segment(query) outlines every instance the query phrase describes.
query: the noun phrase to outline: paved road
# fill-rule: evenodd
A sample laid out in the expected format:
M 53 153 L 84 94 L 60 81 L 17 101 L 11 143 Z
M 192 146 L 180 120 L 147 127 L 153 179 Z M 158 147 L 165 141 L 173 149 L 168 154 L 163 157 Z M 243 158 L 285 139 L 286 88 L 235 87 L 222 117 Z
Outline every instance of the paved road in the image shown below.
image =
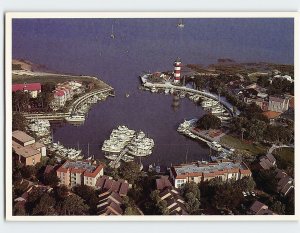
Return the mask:
M 283 145 L 277 145 L 273 144 L 269 149 L 267 153 L 268 154 L 272 154 L 272 152 L 276 149 L 281 148 L 285 148 L 292 147 L 292 148 L 295 146 Z

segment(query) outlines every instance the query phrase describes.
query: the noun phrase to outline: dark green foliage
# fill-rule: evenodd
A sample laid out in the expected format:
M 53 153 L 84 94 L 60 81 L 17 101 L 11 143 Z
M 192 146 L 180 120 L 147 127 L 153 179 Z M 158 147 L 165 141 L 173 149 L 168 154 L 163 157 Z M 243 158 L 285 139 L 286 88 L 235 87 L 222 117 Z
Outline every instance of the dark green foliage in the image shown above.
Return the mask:
M 20 171 L 22 175 L 23 178 L 29 179 L 33 179 L 33 178 L 36 174 L 36 170 L 34 166 L 23 166 Z
M 185 199 L 187 210 L 189 214 L 197 214 L 199 213 L 200 201 L 200 191 L 199 187 L 196 183 L 192 182 L 188 182 L 190 183 L 185 183 L 181 189 L 181 190 L 183 194 L 183 198 Z
M 23 115 L 23 114 L 19 112 L 15 112 L 14 114 L 13 112 L 12 119 L 12 129 L 13 131 L 18 130 L 25 131 L 26 129 L 26 119 Z
M 221 120 L 217 117 L 211 114 L 206 114 L 197 121 L 197 127 L 198 127 L 202 129 L 217 129 L 221 127 Z
M 59 203 L 59 214 L 62 215 L 86 215 L 88 212 L 89 207 L 85 204 L 83 199 L 77 195 L 76 194 L 72 194 L 68 196 L 63 200 L 63 201 Z
M 275 169 L 270 169 L 268 170 L 260 170 L 256 171 L 253 175 L 253 177 L 258 187 L 259 188 L 263 190 L 267 193 L 272 194 L 276 194 L 277 192 L 277 183 L 275 178 L 276 174 L 276 173 Z
M 129 162 L 127 163 L 123 163 L 120 168 L 119 167 L 118 173 L 120 177 L 126 180 L 131 184 L 132 184 L 138 181 L 142 175 L 142 173 L 140 170 L 140 165 L 134 162 Z
M 97 205 L 99 201 L 98 194 L 97 196 L 97 191 L 93 188 L 85 185 L 82 185 L 74 187 L 74 193 L 81 197 L 89 207 L 89 213 L 92 215 L 96 215 L 97 213 Z
M 29 109 L 30 100 L 30 96 L 28 92 L 17 91 L 12 93 L 12 105 L 13 111 L 22 112 L 27 112 Z
M 59 179 L 57 176 L 56 172 L 52 171 L 51 172 L 44 175 L 44 184 L 47 185 L 51 186 L 52 187 L 56 187 L 59 183 L 60 180 Z
M 35 206 L 32 211 L 32 215 L 53 215 L 56 213 L 55 208 L 55 203 L 56 205 L 55 199 L 48 194 L 49 193 L 44 193 L 37 202 Z

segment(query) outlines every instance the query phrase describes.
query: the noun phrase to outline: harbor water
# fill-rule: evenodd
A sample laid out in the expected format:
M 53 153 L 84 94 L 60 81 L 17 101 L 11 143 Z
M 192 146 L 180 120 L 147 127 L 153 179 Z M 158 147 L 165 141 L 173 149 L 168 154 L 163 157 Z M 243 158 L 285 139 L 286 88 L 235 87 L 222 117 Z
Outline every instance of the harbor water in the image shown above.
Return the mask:
M 32 19 L 19 19 L 13 21 L 13 57 L 28 59 L 34 63 L 46 65 L 49 69 L 62 72 L 95 76 L 106 82 L 114 88 L 116 95 L 94 105 L 89 112 L 84 124 L 80 126 L 65 124 L 54 126 L 54 142 L 58 141 L 67 147 L 80 148 L 86 156 L 89 143 L 89 153 L 97 158 L 104 158 L 101 149 L 104 140 L 109 138 L 111 131 L 121 125 L 125 125 L 131 129 L 141 130 L 154 140 L 155 144 L 152 155 L 142 159 L 143 165 L 156 164 L 168 166 L 175 164 L 207 159 L 209 150 L 207 146 L 180 135 L 176 130 L 179 124 L 186 119 L 198 118 L 204 114 L 203 108 L 198 107 L 187 98 L 181 99 L 178 109 L 173 108 L 173 96 L 149 92 L 138 89 L 140 82 L 138 76 L 144 72 L 169 71 L 173 69 L 173 61 L 179 56 L 184 64 L 208 64 L 216 62 L 217 58 L 224 57 L 230 57 L 242 62 L 249 61 L 269 61 L 281 63 L 293 63 L 293 54 L 286 54 L 290 49 L 283 51 L 277 50 L 270 53 L 266 50 L 260 50 L 261 47 L 276 46 L 276 43 L 282 43 L 286 40 L 270 42 L 269 38 L 274 38 L 274 32 L 268 29 L 268 24 L 278 23 L 278 29 L 291 27 L 289 19 L 278 21 L 274 19 L 263 19 L 265 28 L 260 28 L 259 19 L 242 19 L 234 21 L 230 19 L 186 19 L 184 28 L 175 27 L 179 19 Z M 111 28 L 114 24 L 114 38 L 111 37 Z M 245 53 L 244 48 L 248 46 L 252 48 Z M 287 43 L 287 47 L 294 43 Z

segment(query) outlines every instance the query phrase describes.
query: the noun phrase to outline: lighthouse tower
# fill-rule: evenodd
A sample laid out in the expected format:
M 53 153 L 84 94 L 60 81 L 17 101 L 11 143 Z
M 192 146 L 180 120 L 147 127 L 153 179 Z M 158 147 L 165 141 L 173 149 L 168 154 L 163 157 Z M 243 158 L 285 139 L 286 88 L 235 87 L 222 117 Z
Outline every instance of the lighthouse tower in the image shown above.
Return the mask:
M 180 58 L 177 58 L 174 63 L 174 83 L 180 83 L 181 69 L 181 62 Z

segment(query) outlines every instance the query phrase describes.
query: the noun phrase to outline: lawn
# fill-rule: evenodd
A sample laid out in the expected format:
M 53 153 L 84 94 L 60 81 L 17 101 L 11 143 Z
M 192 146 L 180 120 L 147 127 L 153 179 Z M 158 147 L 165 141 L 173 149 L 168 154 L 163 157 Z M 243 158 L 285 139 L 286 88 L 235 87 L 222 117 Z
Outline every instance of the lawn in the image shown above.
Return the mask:
M 249 152 L 253 155 L 261 154 L 265 154 L 267 150 L 268 149 L 264 146 L 259 144 L 249 143 L 247 143 L 238 138 L 234 137 L 230 135 L 225 135 L 220 139 L 221 144 L 227 145 L 230 147 L 237 149 L 244 150 Z
M 60 83 L 60 82 L 71 81 L 81 81 L 93 82 L 97 88 L 104 88 L 108 87 L 108 85 L 102 81 L 91 77 L 86 76 L 64 75 L 66 76 L 61 75 L 57 74 L 59 75 L 49 75 L 39 76 L 19 75 L 13 75 L 12 82 L 13 84 L 18 83 L 25 83 L 23 82 L 29 83 L 38 82 L 42 84 L 49 82 Z

